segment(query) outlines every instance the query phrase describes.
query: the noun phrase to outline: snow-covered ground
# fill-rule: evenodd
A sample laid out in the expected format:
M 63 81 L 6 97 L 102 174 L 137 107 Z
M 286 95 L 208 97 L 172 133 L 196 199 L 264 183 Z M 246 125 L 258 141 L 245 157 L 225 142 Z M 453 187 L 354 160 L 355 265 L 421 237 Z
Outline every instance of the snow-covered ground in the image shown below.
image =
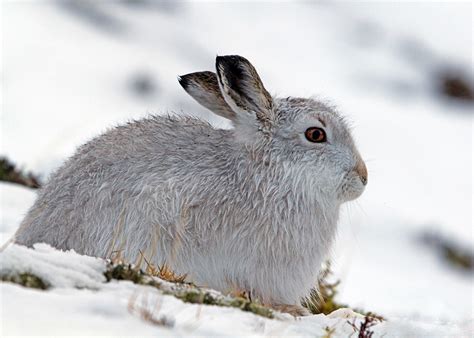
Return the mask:
M 332 257 L 337 276 L 342 280 L 339 300 L 352 306 L 378 312 L 389 319 L 388 333 L 403 335 L 400 331 L 389 331 L 406 326 L 420 337 L 425 326 L 431 335 L 473 329 L 474 277 L 444 263 L 432 248 L 420 244 L 419 234 L 426 229 L 434 229 L 472 250 L 474 243 L 472 221 L 472 179 L 472 105 L 444 98 L 435 91 L 436 72 L 445 67 L 459 67 L 463 72 L 472 71 L 472 2 L 424 2 L 376 3 L 214 2 L 179 3 L 146 1 L 101 2 L 80 1 L 7 1 L 2 3 L 2 94 L 0 155 L 5 155 L 25 167 L 46 176 L 83 142 L 112 125 L 152 113 L 171 111 L 201 115 L 217 126 L 228 127 L 227 122 L 203 110 L 186 95 L 176 81 L 176 75 L 204 69 L 212 70 L 215 55 L 236 53 L 247 57 L 256 66 L 269 90 L 283 96 L 318 96 L 332 100 L 353 122 L 355 136 L 369 169 L 369 185 L 362 198 L 344 208 L 339 237 Z M 106 283 L 97 291 L 60 288 L 45 292 L 25 289 L 4 282 L 0 287 L 3 334 L 20 334 L 172 334 L 169 330 L 148 325 L 127 311 L 128 300 L 137 287 L 127 283 Z M 184 305 L 166 295 L 161 306 L 161 311 L 176 321 L 174 334 L 227 335 L 318 334 L 325 320 L 320 317 L 308 318 L 289 324 L 289 331 L 283 330 L 279 323 L 235 310 Z M 0 233 L 2 242 L 11 235 L 34 198 L 34 191 L 1 183 Z M 54 318 L 62 318 L 60 325 Z
M 332 337 L 346 337 L 356 333 L 352 325 L 359 327 L 363 317 L 343 308 L 329 315 L 316 315 L 296 319 L 290 315 L 276 314 L 276 319 L 270 319 L 233 308 L 184 303 L 173 296 L 164 294 L 154 288 L 146 286 L 138 286 L 128 281 L 113 281 L 105 284 L 104 272 L 106 268 L 105 262 L 101 259 L 78 255 L 73 252 L 60 252 L 44 244 L 37 244 L 34 249 L 13 245 L 7 248 L 0 256 L 1 269 L 0 276 L 8 275 L 17 272 L 29 272 L 38 276 L 46 283 L 55 288 L 46 292 L 23 288 L 7 283 L 1 284 L 2 300 L 2 336 L 18 333 L 29 335 L 61 335 L 65 333 L 78 333 L 82 335 L 173 336 L 226 336 L 230 337 L 255 336 L 279 336 L 322 337 L 332 332 Z M 469 328 L 460 326 L 455 323 L 428 323 L 411 319 L 392 318 L 391 320 L 375 324 L 371 329 L 377 336 L 452 336 L 461 337 L 469 335 Z M 151 315 L 147 321 L 142 318 L 145 312 Z M 152 321 L 160 321 L 162 324 L 153 324 Z

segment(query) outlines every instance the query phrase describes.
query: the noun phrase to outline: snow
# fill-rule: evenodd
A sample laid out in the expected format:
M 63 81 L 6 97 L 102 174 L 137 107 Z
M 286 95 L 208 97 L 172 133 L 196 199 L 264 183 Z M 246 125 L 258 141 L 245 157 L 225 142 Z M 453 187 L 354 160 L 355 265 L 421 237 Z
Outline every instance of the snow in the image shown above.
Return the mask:
M 472 106 L 442 98 L 434 89 L 436 72 L 446 66 L 472 71 L 472 2 L 396 2 L 324 2 L 320 3 L 282 2 L 208 2 L 170 3 L 141 1 L 134 5 L 129 2 L 96 2 L 83 0 L 68 2 L 6 2 L 2 4 L 2 98 L 0 155 L 6 155 L 24 168 L 41 173 L 44 178 L 82 143 L 113 125 L 152 113 L 171 111 L 202 116 L 218 127 L 228 127 L 228 123 L 198 106 L 177 84 L 176 75 L 201 70 L 212 70 L 215 55 L 236 53 L 246 56 L 257 68 L 268 89 L 275 94 L 329 98 L 353 123 L 355 137 L 369 170 L 369 186 L 360 199 L 344 207 L 338 238 L 332 257 L 337 278 L 342 280 L 338 299 L 344 303 L 380 313 L 390 320 L 376 329 L 403 336 L 466 335 L 473 332 L 474 276 L 446 265 L 432 248 L 421 245 L 418 239 L 422 231 L 433 229 L 472 249 L 474 242 L 472 223 L 473 190 L 472 181 Z M 105 283 L 92 279 L 87 289 L 76 289 L 75 275 L 64 266 L 52 262 L 63 255 L 42 247 L 27 260 L 22 258 L 26 248 L 11 247 L 2 254 L 2 272 L 5 268 L 30 269 L 45 265 L 45 271 L 53 271 L 65 284 L 46 292 L 27 289 L 5 283 L 1 284 L 3 334 L 37 334 L 80 333 L 84 335 L 265 335 L 323 335 L 324 325 L 335 325 L 341 320 L 316 316 L 282 324 L 235 310 L 184 304 L 170 296 L 157 296 L 162 302 L 160 313 L 173 318 L 175 325 L 172 329 L 157 327 L 142 321 L 127 310 L 129 300 L 139 287 L 126 283 Z M 35 197 L 35 192 L 12 184 L 0 183 L 0 239 L 3 243 L 13 234 Z M 143 77 L 154 85 L 148 93 L 132 90 L 134 81 Z M 77 257 L 77 273 L 87 271 L 89 260 Z M 72 3 L 94 11 L 95 17 L 73 9 Z M 352 332 L 352 327 L 341 325 L 341 332 Z M 98 291 L 91 290 L 94 283 L 102 283 Z M 65 253 L 71 260 L 78 255 Z
M 26 214 L 29 208 L 33 203 L 36 196 L 35 192 L 30 189 L 14 184 L 2 182 L 0 185 L 0 243 L 3 245 L 13 234 L 21 221 Z
M 39 243 L 34 245 L 35 251 L 21 246 L 13 245 L 3 252 L 0 257 L 0 267 L 1 265 L 0 277 L 24 273 L 29 273 L 38 277 L 48 285 L 66 288 L 84 288 L 95 289 L 99 287 L 99 283 L 105 282 L 105 277 L 103 274 L 106 265 L 104 261 L 97 258 L 77 255 L 73 251 L 67 252 L 61 252 L 44 243 Z
M 296 319 L 289 315 L 280 315 L 275 319 L 269 319 L 233 308 L 184 303 L 173 296 L 164 294 L 156 288 L 137 285 L 127 281 L 113 281 L 105 284 L 104 274 L 106 263 L 101 259 L 79 255 L 71 251 L 61 252 L 41 243 L 32 249 L 10 244 L 0 255 L 1 275 L 8 275 L 24 272 L 37 274 L 53 288 L 47 291 L 38 291 L 7 283 L 1 283 L 0 288 L 2 299 L 2 337 L 21 332 L 26 335 L 60 335 L 71 333 L 83 335 L 132 336 L 158 335 L 163 336 L 226 336 L 230 337 L 289 336 L 308 337 L 323 336 L 327 327 L 334 330 L 333 337 L 346 337 L 355 332 L 350 323 L 359 326 L 363 316 L 354 313 L 348 309 L 341 309 L 328 316 L 317 315 Z M 404 320 L 393 319 L 388 322 L 377 323 L 373 328 L 375 334 L 384 336 L 420 334 L 443 336 L 449 334 L 460 336 L 467 334 L 467 329 L 452 323 L 427 323 Z M 142 319 L 142 311 L 147 311 L 156 320 L 164 320 L 167 325 L 155 325 Z

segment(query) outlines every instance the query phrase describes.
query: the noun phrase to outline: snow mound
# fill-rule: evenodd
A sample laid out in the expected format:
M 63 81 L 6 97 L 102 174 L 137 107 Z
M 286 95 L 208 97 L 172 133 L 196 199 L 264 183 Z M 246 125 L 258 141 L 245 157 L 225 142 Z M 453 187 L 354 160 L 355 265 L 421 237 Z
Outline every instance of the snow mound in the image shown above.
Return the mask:
M 71 288 L 81 288 L 98 289 L 106 279 L 103 273 L 106 268 L 106 261 L 96 258 L 79 255 L 72 250 L 64 252 L 56 250 L 47 244 L 42 243 L 40 244 L 35 244 L 33 249 L 17 245 L 11 245 L 4 250 L 0 255 L 0 277 L 5 277 L 28 273 L 39 277 L 46 285 L 54 287 Z

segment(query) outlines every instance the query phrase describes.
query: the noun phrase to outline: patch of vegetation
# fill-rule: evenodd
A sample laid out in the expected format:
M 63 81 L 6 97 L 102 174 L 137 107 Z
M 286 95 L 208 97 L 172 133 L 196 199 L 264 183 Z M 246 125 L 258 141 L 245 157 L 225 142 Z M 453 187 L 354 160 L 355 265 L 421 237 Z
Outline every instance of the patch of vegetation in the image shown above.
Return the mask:
M 455 99 L 467 101 L 474 101 L 474 90 L 472 87 L 472 85 L 467 77 L 459 72 L 445 70 L 439 74 L 438 78 L 439 84 L 439 90 L 446 96 L 450 98 Z
M 172 294 L 183 301 L 189 303 L 198 304 L 213 305 L 238 308 L 244 311 L 250 312 L 268 318 L 273 318 L 272 310 L 262 305 L 241 297 L 237 297 L 223 296 L 218 294 L 214 294 L 210 291 L 201 290 L 194 287 L 190 289 L 175 290 Z
M 10 182 L 22 185 L 31 188 L 36 189 L 40 187 L 40 179 L 35 175 L 31 173 L 26 173 L 16 167 L 11 161 L 4 157 L 0 157 L 0 181 Z
M 313 314 L 329 314 L 334 311 L 341 308 L 347 307 L 347 305 L 337 302 L 335 298 L 338 292 L 337 288 L 341 282 L 338 280 L 334 281 L 330 281 L 331 276 L 333 275 L 330 267 L 330 263 L 326 262 L 320 274 L 318 281 L 318 287 L 312 290 L 310 296 L 301 304 L 305 307 Z
M 473 272 L 474 270 L 474 257 L 471 252 L 463 251 L 462 249 L 447 245 L 443 245 L 442 250 L 444 258 L 448 261 L 452 263 L 452 265 L 459 267 L 459 268 Z
M 174 272 L 166 263 L 161 266 L 157 267 L 149 262 L 146 258 L 144 254 L 140 251 L 140 253 L 146 264 L 146 273 L 150 275 L 172 283 L 185 283 L 186 278 L 188 274 L 179 275 Z
M 2 276 L 1 279 L 2 282 L 8 282 L 17 284 L 21 285 L 25 287 L 38 289 L 45 290 L 49 288 L 49 285 L 42 280 L 42 279 L 37 276 L 30 273 L 22 273 L 18 274 L 5 276 Z
M 308 309 L 312 314 L 323 314 L 327 315 L 341 308 L 350 308 L 347 304 L 339 303 L 336 299 L 338 292 L 338 287 L 340 284 L 340 280 L 331 280 L 333 275 L 331 268 L 330 262 L 326 262 L 323 267 L 318 280 L 318 288 L 313 289 L 309 297 L 302 302 L 302 305 Z M 373 317 L 379 320 L 384 320 L 383 316 L 357 308 L 352 308 L 353 311 L 360 314 Z
M 152 286 L 153 287 L 160 288 L 161 284 L 146 273 L 130 264 L 126 264 L 122 263 L 118 264 L 110 263 L 104 273 L 104 274 L 108 283 L 112 280 L 126 281 L 130 281 L 136 284 Z
M 425 231 L 421 236 L 421 241 L 435 249 L 445 262 L 456 268 L 467 272 L 474 273 L 474 252 L 466 247 L 463 246 L 453 240 L 449 239 L 434 231 Z
M 155 276 L 136 268 L 132 264 L 115 263 L 110 262 L 104 274 L 108 282 L 112 280 L 127 280 L 137 284 L 150 286 L 158 289 L 167 295 L 171 295 L 188 303 L 208 305 L 212 305 L 237 308 L 268 318 L 273 318 L 273 314 L 272 310 L 260 304 L 241 297 L 236 297 L 224 296 L 210 290 L 201 289 L 191 284 L 176 282 L 175 280 L 185 281 L 182 277 L 173 273 L 170 273 L 171 269 L 167 268 L 169 270 L 165 275 L 162 271 L 161 275 L 159 271 L 164 269 L 154 268 L 157 273 L 156 277 L 163 275 L 171 279 L 170 285 L 165 285 L 153 277 Z

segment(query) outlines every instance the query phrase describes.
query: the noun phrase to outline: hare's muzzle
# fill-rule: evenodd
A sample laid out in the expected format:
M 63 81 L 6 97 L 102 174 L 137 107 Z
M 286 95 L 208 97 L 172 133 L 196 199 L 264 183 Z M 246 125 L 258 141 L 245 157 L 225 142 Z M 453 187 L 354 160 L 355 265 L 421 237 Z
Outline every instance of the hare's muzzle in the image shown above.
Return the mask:
M 364 186 L 368 183 L 368 173 L 367 168 L 363 160 L 361 159 L 359 159 L 356 165 L 355 170 Z

